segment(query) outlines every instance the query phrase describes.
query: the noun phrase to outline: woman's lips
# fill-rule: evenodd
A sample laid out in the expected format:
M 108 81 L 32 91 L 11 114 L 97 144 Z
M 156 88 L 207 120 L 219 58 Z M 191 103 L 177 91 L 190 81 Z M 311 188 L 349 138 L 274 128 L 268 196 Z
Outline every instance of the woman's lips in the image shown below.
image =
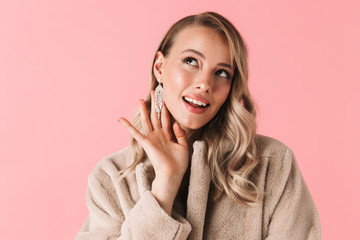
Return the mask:
M 209 105 L 208 103 L 205 107 L 199 106 L 195 104 L 192 104 L 188 103 L 184 98 L 182 99 L 185 106 L 190 112 L 198 114 L 204 113 L 204 112 L 208 109 Z
M 207 104 L 207 105 L 211 103 L 205 98 L 197 95 L 191 94 L 185 94 L 187 95 L 183 96 L 184 97 L 190 98 L 201 102 Z

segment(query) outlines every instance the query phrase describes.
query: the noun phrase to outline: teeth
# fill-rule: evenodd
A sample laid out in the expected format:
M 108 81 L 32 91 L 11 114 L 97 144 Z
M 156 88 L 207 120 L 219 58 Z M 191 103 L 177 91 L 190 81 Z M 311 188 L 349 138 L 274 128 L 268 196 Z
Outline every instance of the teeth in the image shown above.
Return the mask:
M 197 100 L 186 97 L 184 97 L 186 101 L 191 102 L 200 106 L 206 107 L 204 106 L 208 105 L 202 102 L 198 101 Z

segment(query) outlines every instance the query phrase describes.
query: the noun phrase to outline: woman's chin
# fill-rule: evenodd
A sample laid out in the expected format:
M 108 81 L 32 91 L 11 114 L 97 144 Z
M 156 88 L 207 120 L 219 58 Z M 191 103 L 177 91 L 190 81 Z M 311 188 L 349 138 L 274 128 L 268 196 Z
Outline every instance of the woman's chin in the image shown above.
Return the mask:
M 199 126 L 201 125 L 194 125 L 196 126 L 192 125 L 182 124 L 178 122 L 181 128 L 185 131 L 186 135 L 187 139 L 188 138 L 195 132 L 203 127 L 203 125 Z

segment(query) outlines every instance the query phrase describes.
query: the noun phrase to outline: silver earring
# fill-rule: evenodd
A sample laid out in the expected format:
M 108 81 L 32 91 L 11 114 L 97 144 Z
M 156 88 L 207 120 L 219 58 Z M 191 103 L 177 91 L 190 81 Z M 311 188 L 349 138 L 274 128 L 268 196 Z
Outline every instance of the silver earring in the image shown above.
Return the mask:
M 163 89 L 161 85 L 160 86 L 161 79 L 158 80 L 158 85 L 155 90 L 155 109 L 158 114 L 158 119 L 160 119 L 160 115 L 163 104 Z

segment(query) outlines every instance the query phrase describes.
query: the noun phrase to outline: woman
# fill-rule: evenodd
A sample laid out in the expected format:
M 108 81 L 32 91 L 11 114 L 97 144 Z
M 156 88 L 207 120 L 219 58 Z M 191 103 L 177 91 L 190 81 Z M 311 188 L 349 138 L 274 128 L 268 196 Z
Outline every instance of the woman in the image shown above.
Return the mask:
M 218 13 L 208 12 L 197 15 L 185 17 L 174 24 L 165 35 L 155 55 L 152 67 L 150 97 L 140 101 L 140 109 L 133 124 L 123 118 L 118 119 L 129 131 L 133 137 L 131 146 L 104 159 L 97 165 L 89 177 L 87 202 L 90 213 L 76 239 L 320 239 L 320 225 L 316 209 L 291 150 L 278 141 L 256 134 L 254 105 L 248 90 L 247 48 L 236 28 Z

